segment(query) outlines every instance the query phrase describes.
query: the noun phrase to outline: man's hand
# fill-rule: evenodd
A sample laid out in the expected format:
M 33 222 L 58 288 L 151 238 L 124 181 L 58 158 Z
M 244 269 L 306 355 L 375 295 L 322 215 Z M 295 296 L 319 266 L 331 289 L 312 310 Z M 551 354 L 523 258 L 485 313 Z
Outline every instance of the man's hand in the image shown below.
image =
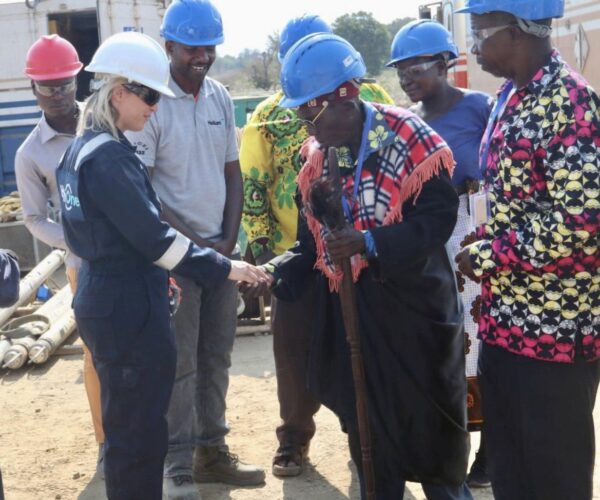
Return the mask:
M 227 257 L 230 257 L 234 249 L 237 242 L 236 238 L 232 240 L 225 239 L 215 242 L 211 247 L 216 251 Z
M 274 278 L 272 274 L 265 270 L 263 266 L 258 266 L 258 268 L 263 269 L 268 277 L 266 281 L 262 281 L 254 283 L 255 284 L 241 283 L 239 284 L 239 288 L 243 295 L 244 299 L 250 299 L 259 297 L 265 295 L 268 291 L 273 286 L 275 282 Z
M 472 267 L 471 260 L 469 253 L 470 246 L 467 246 L 456 255 L 455 260 L 457 264 L 459 271 L 473 281 L 477 283 L 481 281 L 479 277 L 476 276 Z
M 362 254 L 365 250 L 365 243 L 364 234 L 350 226 L 346 225 L 340 230 L 333 231 L 326 237 L 325 241 L 329 255 L 336 262 L 338 262 L 345 258 L 348 258 L 356 254 Z

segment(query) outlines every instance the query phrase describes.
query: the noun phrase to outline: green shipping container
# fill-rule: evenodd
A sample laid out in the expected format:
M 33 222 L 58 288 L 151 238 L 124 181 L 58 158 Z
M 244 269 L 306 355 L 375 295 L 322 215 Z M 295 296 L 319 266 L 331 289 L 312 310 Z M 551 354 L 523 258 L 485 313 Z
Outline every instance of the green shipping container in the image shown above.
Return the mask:
M 236 126 L 240 128 L 244 126 L 249 119 L 252 113 L 259 103 L 263 101 L 267 96 L 261 96 L 253 97 L 245 96 L 243 97 L 233 97 L 234 106 L 235 114 L 235 122 Z

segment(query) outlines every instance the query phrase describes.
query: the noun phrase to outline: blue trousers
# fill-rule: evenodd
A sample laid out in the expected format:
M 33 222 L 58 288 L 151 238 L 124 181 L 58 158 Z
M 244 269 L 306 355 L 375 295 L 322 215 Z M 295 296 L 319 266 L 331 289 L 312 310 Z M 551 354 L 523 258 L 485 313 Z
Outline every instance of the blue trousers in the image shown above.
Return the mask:
M 166 272 L 154 266 L 138 269 L 126 269 L 113 263 L 102 266 L 84 264 L 79 276 L 79 284 L 74 301 L 74 308 L 81 337 L 91 351 L 101 386 L 102 416 L 106 438 L 104 446 L 104 464 L 106 491 L 109 500 L 160 500 L 162 496 L 162 470 L 167 448 L 167 426 L 166 415 L 175 375 L 176 354 L 174 340 L 169 321 Z

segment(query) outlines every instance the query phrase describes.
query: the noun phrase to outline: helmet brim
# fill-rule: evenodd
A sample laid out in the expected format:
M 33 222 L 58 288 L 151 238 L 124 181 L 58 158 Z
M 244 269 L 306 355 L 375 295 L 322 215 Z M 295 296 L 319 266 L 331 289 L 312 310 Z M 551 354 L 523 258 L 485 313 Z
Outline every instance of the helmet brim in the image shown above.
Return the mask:
M 505 10 L 499 7 L 495 11 L 506 12 L 518 17 L 531 21 L 538 19 L 551 18 L 559 18 L 563 17 L 564 13 L 564 9 L 559 9 L 559 11 L 550 13 L 542 14 L 538 16 L 532 15 L 524 15 L 520 16 L 516 14 L 510 10 Z M 455 13 L 462 14 L 472 14 L 481 15 L 488 14 L 494 11 L 491 10 L 479 7 L 463 7 L 463 8 L 456 10 Z
M 491 11 L 480 8 L 470 7 L 464 7 L 456 10 L 454 13 L 465 14 L 470 13 L 479 14 L 477 15 L 485 14 L 491 12 Z
M 175 96 L 174 92 L 166 85 L 146 85 L 149 87 L 157 91 L 166 96 L 175 98 Z
M 175 95 L 171 89 L 166 84 L 162 84 L 143 78 L 130 78 L 132 76 L 114 72 L 114 68 L 107 68 L 101 65 L 96 65 L 90 64 L 84 68 L 86 72 L 106 74 L 123 77 L 130 81 L 146 86 L 163 94 L 169 97 L 175 97 Z
M 306 103 L 307 101 L 311 99 L 293 98 L 289 98 L 284 96 L 281 100 L 279 104 L 281 107 L 286 108 L 294 108 Z
M 83 67 L 83 63 L 79 63 L 78 67 L 71 69 L 58 72 L 46 73 L 37 73 L 25 70 L 25 73 L 29 78 L 35 81 L 56 80 L 67 78 L 75 77 L 79 73 Z
M 176 35 L 165 35 L 161 32 L 161 37 L 166 41 L 170 41 L 189 46 L 215 46 L 220 45 L 224 43 L 224 36 L 222 36 L 211 39 L 196 41 L 175 36 Z
M 337 81 L 332 84 L 310 93 L 304 96 L 293 98 L 284 96 L 279 105 L 285 108 L 292 108 L 300 106 L 312 100 L 331 93 L 335 91 L 342 84 L 350 80 L 364 76 L 365 72 L 364 70 L 360 75 L 354 76 Z
M 447 59 L 448 62 L 453 60 L 458 59 L 458 55 L 455 54 L 448 51 L 442 51 L 440 52 L 431 53 L 425 52 L 421 54 L 416 54 L 405 57 L 396 58 L 389 61 L 384 66 L 391 68 L 396 64 L 403 61 L 410 59 L 421 57 L 435 57 L 446 52 L 450 55 Z

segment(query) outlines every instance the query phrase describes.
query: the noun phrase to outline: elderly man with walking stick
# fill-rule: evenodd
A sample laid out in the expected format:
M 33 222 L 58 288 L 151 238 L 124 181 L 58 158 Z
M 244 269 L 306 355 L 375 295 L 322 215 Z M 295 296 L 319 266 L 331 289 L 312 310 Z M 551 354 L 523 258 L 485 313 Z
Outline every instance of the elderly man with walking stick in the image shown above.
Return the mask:
M 280 105 L 295 108 L 311 136 L 300 151 L 305 161 L 298 178 L 300 213 L 297 245 L 265 266 L 270 273 L 272 290 L 281 300 L 292 300 L 301 293 L 304 278 L 314 266 L 320 271 L 318 307 L 310 354 L 308 385 L 314 395 L 337 414 L 349 438 L 350 452 L 358 469 L 363 499 L 402 499 L 406 480 L 422 483 L 428 499 L 472 499 L 464 483 L 469 445 L 466 418 L 462 309 L 458 298 L 453 269 L 445 247 L 456 220 L 458 200 L 449 178 L 455 161 L 443 140 L 416 116 L 396 107 L 363 102 L 358 96 L 358 80 L 366 71 L 360 54 L 345 40 L 333 34 L 312 34 L 300 40 L 283 60 L 281 80 L 285 96 Z

